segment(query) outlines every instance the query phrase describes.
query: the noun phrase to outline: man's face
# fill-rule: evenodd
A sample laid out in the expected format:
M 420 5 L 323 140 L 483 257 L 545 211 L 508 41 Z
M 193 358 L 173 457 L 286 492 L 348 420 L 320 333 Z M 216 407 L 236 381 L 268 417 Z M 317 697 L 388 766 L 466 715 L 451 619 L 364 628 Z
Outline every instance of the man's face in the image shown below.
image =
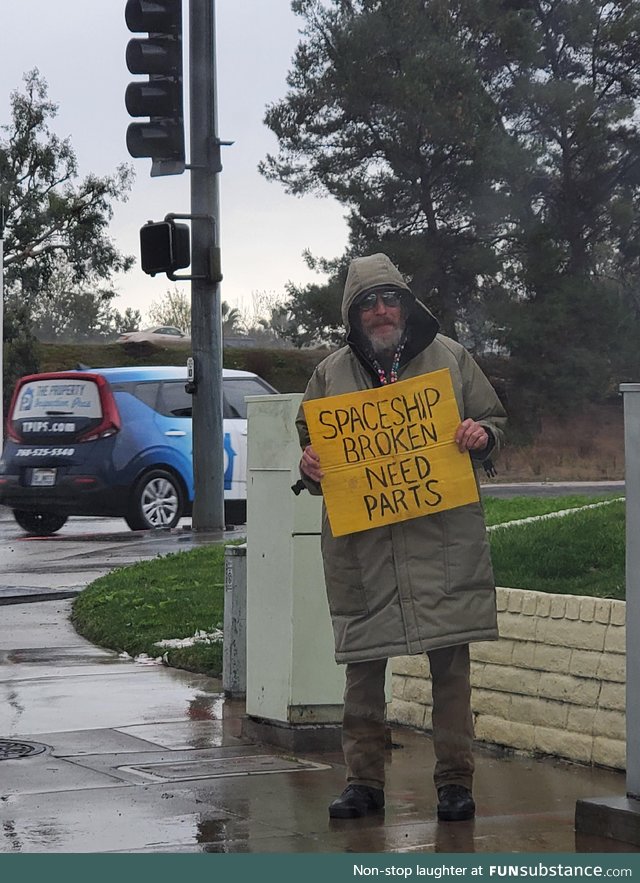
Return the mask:
M 401 341 L 405 325 L 405 319 L 399 295 L 395 292 L 378 291 L 369 293 L 364 303 L 356 306 L 358 312 L 361 329 L 375 354 L 395 351 Z M 374 303 L 373 296 L 374 292 L 376 296 Z

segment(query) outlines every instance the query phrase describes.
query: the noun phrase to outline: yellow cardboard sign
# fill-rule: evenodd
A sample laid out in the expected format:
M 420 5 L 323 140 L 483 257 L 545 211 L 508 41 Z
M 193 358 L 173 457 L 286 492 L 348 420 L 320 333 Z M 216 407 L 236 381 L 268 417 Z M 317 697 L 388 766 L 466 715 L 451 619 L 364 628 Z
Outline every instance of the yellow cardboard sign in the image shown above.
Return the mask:
M 460 453 L 454 441 L 455 430 L 461 422 L 449 370 L 444 369 L 374 389 L 307 401 L 303 405 L 313 447 L 319 457 L 323 474 L 322 489 L 333 536 L 339 536 L 410 519 L 465 505 L 479 500 L 477 485 L 468 453 Z

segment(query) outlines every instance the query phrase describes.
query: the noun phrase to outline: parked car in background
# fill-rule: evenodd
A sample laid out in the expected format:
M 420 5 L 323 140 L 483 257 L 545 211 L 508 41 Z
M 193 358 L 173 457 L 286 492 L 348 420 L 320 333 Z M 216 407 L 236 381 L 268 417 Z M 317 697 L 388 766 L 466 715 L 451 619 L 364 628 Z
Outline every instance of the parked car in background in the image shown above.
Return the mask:
M 11 508 L 18 524 L 28 533 L 47 537 L 60 529 L 71 515 L 123 517 L 131 529 L 172 528 L 191 511 L 194 495 L 192 451 L 192 401 L 185 389 L 187 370 L 181 367 L 131 367 L 94 369 L 24 376 L 16 385 L 7 421 L 7 438 L 0 463 L 0 503 Z M 254 373 L 224 369 L 223 374 L 224 467 L 225 516 L 228 523 L 244 523 L 246 516 L 246 395 L 271 395 L 277 391 Z
M 154 343 L 160 345 L 183 344 L 191 344 L 191 337 L 176 327 L 170 326 L 156 326 L 148 329 L 125 333 L 119 336 L 116 342 L 123 343 L 134 343 L 145 342 Z

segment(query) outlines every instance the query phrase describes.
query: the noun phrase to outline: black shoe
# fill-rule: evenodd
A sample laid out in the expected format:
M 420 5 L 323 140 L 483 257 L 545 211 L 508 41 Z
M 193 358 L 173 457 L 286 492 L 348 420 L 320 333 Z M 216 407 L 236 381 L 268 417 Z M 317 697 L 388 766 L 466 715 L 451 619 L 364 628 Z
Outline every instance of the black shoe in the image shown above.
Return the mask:
M 470 790 L 463 786 L 454 784 L 440 786 L 437 790 L 438 798 L 437 816 L 439 820 L 454 821 L 458 821 L 467 820 L 473 818 L 475 814 L 475 804 Z
M 384 810 L 384 790 L 368 786 L 352 784 L 347 787 L 340 796 L 329 805 L 329 818 L 357 818 Z

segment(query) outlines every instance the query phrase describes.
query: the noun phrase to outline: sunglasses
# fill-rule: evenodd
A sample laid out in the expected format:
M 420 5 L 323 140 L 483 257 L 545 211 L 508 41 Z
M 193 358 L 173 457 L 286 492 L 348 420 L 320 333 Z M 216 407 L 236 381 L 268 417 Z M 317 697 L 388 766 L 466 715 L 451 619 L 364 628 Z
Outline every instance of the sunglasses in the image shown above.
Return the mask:
M 385 291 L 371 291 L 360 298 L 357 303 L 358 308 L 364 312 L 372 310 L 377 306 L 379 297 L 385 307 L 397 307 L 400 305 L 402 296 L 400 292 L 393 290 Z

